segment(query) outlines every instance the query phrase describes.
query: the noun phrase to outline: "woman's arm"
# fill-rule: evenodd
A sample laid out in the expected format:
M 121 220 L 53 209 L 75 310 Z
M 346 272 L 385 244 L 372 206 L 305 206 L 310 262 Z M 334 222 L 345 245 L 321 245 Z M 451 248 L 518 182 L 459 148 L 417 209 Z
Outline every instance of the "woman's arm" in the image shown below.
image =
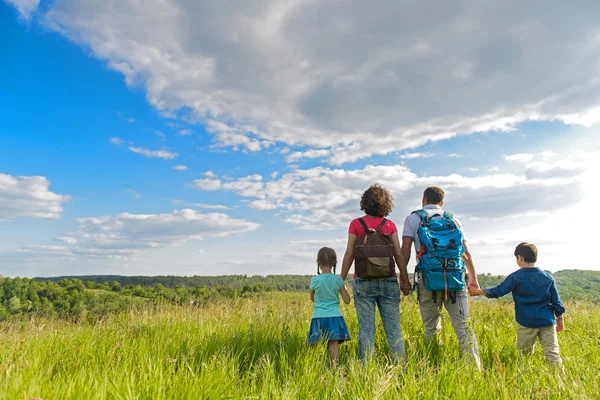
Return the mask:
M 347 247 L 343 259 L 341 272 L 340 277 L 344 280 L 346 279 L 351 266 L 354 260 L 354 250 L 356 242 L 357 236 L 353 234 L 349 233 L 348 236 Z
M 345 285 L 340 289 L 340 292 L 342 296 L 342 298 L 345 304 L 350 304 L 350 296 L 347 289 Z
M 312 290 L 310 292 L 310 298 L 313 303 L 314 303 L 315 300 L 314 299 L 315 292 L 316 291 Z

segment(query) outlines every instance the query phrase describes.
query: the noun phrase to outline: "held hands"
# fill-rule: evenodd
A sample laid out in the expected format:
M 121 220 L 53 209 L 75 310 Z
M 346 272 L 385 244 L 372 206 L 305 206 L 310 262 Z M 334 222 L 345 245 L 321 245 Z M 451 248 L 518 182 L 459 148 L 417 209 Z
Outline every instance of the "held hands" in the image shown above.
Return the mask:
M 473 287 L 469 287 L 468 290 L 470 295 L 472 296 L 476 296 L 485 295 L 485 294 L 484 290 L 478 287 L 477 288 Z
M 412 287 L 409 281 L 408 282 L 401 279 L 400 282 L 400 289 L 403 295 L 408 296 L 412 291 Z
M 479 284 L 477 280 L 472 280 L 474 281 L 469 281 L 467 288 L 470 295 L 473 296 L 485 295 L 484 291 L 481 289 Z
M 564 321 L 562 317 L 558 317 L 560 318 L 557 318 L 556 331 L 557 333 L 563 331 L 564 329 Z

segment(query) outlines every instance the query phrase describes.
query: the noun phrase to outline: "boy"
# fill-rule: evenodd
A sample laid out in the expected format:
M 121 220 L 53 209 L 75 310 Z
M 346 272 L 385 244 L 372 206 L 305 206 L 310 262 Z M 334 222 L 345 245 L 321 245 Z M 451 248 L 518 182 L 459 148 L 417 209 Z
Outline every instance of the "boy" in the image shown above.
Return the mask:
M 537 337 L 541 344 L 546 358 L 550 364 L 557 367 L 562 371 L 562 360 L 559 354 L 557 333 L 564 329 L 563 316 L 565 309 L 560 299 L 553 277 L 535 266 L 538 251 L 535 245 L 524 242 L 517 246 L 514 253 L 519 270 L 510 274 L 499 286 L 484 289 L 470 288 L 470 295 L 484 295 L 490 298 L 499 298 L 512 291 L 515 307 L 515 316 L 518 324 L 517 331 L 517 345 L 520 351 L 527 353 L 531 353 Z

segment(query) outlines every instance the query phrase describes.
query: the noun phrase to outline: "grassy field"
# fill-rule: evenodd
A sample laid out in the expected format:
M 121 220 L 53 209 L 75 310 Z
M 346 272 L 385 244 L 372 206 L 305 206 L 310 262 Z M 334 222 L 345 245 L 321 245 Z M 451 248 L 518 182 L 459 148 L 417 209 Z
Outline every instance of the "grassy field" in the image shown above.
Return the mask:
M 561 381 L 545 364 L 539 348 L 531 358 L 520 358 L 516 348 L 512 304 L 498 301 L 472 301 L 471 320 L 479 341 L 483 370 L 479 373 L 461 359 L 454 334 L 446 317 L 440 347 L 425 346 L 421 337 L 423 331 L 414 297 L 402 300 L 402 326 L 407 343 L 408 365 L 404 368 L 388 364 L 383 331 L 377 334 L 377 358 L 364 366 L 357 359 L 357 323 L 353 306 L 343 307 L 353 340 L 341 346 L 341 365 L 333 370 L 328 368 L 325 346 L 306 347 L 305 342 L 312 306 L 306 294 L 269 293 L 255 298 L 234 300 L 201 309 L 171 307 L 109 317 L 96 324 L 73 324 L 58 320 L 41 319 L 0 323 L 0 399 L 218 399 L 222 398 L 291 399 L 415 399 L 590 399 L 600 397 L 600 308 L 590 303 L 567 303 L 566 330 L 558 336 L 567 374 Z

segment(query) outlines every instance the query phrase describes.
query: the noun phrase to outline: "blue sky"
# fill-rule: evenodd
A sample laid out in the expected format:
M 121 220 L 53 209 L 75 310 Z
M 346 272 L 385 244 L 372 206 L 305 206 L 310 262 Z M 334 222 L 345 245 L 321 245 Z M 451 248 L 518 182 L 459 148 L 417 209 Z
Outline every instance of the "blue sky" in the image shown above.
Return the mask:
M 594 206 L 598 190 L 590 184 L 598 174 L 600 102 L 597 96 L 600 24 L 584 13 L 572 27 L 559 10 L 533 22 L 535 9 L 516 3 L 499 14 L 487 9 L 475 10 L 466 3 L 455 4 L 456 24 L 438 23 L 425 32 L 417 21 L 433 18 L 405 4 L 416 20 L 400 28 L 381 11 L 361 9 L 357 4 L 340 13 L 322 1 L 289 8 L 282 2 L 257 2 L 252 13 L 240 6 L 180 1 L 147 2 L 142 10 L 136 2 L 96 2 L 13 0 L 0 2 L 0 39 L 5 61 L 0 64 L 0 245 L 0 275 L 40 276 L 72 274 L 229 274 L 312 273 L 317 248 L 328 245 L 342 253 L 348 222 L 359 215 L 360 193 L 376 180 L 389 187 L 397 202 L 391 217 L 401 229 L 405 215 L 419 205 L 422 190 L 433 183 L 447 190 L 446 206 L 463 219 L 479 271 L 502 274 L 513 270 L 512 248 L 523 239 L 539 243 L 545 269 L 599 268 L 569 254 L 575 239 L 564 233 L 574 228 L 573 214 Z M 331 24 L 318 24 L 308 15 L 331 16 Z M 508 30 L 499 21 L 513 21 Z

